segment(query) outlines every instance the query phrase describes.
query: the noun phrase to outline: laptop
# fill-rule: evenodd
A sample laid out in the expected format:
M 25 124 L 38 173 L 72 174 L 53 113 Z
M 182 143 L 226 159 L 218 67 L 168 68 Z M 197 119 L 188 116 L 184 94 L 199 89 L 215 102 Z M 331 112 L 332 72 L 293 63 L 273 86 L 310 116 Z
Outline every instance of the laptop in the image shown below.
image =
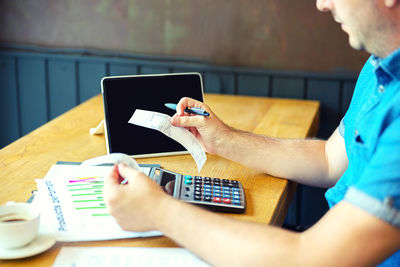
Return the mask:
M 203 102 L 203 84 L 201 75 L 198 73 L 169 73 L 167 74 L 135 75 L 129 76 L 116 76 L 104 77 L 101 81 L 101 86 L 104 106 L 105 124 L 105 133 L 107 153 L 124 153 L 136 158 L 184 154 L 188 153 L 185 148 L 175 141 L 158 131 L 127 123 L 136 109 L 140 109 L 163 113 L 171 116 L 175 115 L 175 111 L 169 109 L 164 106 L 165 103 L 178 103 L 181 98 L 186 96 Z

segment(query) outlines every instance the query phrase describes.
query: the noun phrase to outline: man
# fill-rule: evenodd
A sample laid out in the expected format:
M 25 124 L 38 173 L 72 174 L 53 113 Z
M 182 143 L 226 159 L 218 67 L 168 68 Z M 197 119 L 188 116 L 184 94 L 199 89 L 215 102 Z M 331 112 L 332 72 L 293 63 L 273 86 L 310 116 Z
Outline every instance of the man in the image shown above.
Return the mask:
M 276 265 L 329 266 L 367 266 L 380 264 L 390 266 L 400 265 L 400 51 L 400 0 L 317 0 L 317 7 L 322 11 L 331 11 L 335 19 L 349 35 L 349 42 L 354 49 L 364 49 L 374 55 L 368 61 L 361 72 L 350 107 L 339 126 L 328 140 L 281 140 L 247 133 L 230 128 L 217 118 L 207 105 L 185 97 L 180 101 L 172 123 L 189 129 L 203 145 L 207 152 L 224 157 L 275 176 L 282 177 L 304 184 L 329 188 L 326 197 L 331 208 L 321 220 L 305 232 L 295 233 L 279 228 L 234 220 L 176 200 L 166 194 L 152 181 L 144 175 L 123 165 L 115 166 L 106 180 L 105 197 L 111 213 L 124 229 L 134 231 L 159 230 L 213 265 L 240 266 Z M 209 111 L 210 117 L 188 116 L 182 111 L 187 107 L 199 107 Z M 118 185 L 122 177 L 129 180 L 128 185 Z

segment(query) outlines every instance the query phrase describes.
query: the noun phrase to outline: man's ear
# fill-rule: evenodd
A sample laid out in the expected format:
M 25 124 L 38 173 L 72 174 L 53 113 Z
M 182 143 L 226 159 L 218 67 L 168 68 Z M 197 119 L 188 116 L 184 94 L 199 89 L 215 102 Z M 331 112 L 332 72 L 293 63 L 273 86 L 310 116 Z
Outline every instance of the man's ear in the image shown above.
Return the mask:
M 391 8 L 395 6 L 399 1 L 400 0 L 384 0 L 384 3 L 386 7 Z

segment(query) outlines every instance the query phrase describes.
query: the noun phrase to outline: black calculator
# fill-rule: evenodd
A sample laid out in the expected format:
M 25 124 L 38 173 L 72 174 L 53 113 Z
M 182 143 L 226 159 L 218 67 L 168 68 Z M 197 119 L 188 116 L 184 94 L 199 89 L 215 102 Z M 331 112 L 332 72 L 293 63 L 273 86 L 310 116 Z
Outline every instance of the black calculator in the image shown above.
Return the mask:
M 174 197 L 183 201 L 201 206 L 213 211 L 237 213 L 244 213 L 246 204 L 245 201 L 245 196 L 242 184 L 236 180 L 205 177 L 198 176 L 184 175 L 157 167 L 153 167 L 148 175 L 161 186 L 166 192 Z

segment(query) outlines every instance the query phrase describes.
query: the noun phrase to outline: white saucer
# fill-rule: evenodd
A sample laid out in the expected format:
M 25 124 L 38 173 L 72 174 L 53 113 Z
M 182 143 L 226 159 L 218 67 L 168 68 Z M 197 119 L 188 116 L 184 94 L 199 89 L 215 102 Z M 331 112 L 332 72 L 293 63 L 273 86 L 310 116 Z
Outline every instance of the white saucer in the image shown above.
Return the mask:
M 56 241 L 54 236 L 50 235 L 43 234 L 39 234 L 34 240 L 25 246 L 23 247 L 11 249 L 0 248 L 0 259 L 16 259 L 23 258 L 35 255 L 45 251 L 50 248 L 54 245 Z

